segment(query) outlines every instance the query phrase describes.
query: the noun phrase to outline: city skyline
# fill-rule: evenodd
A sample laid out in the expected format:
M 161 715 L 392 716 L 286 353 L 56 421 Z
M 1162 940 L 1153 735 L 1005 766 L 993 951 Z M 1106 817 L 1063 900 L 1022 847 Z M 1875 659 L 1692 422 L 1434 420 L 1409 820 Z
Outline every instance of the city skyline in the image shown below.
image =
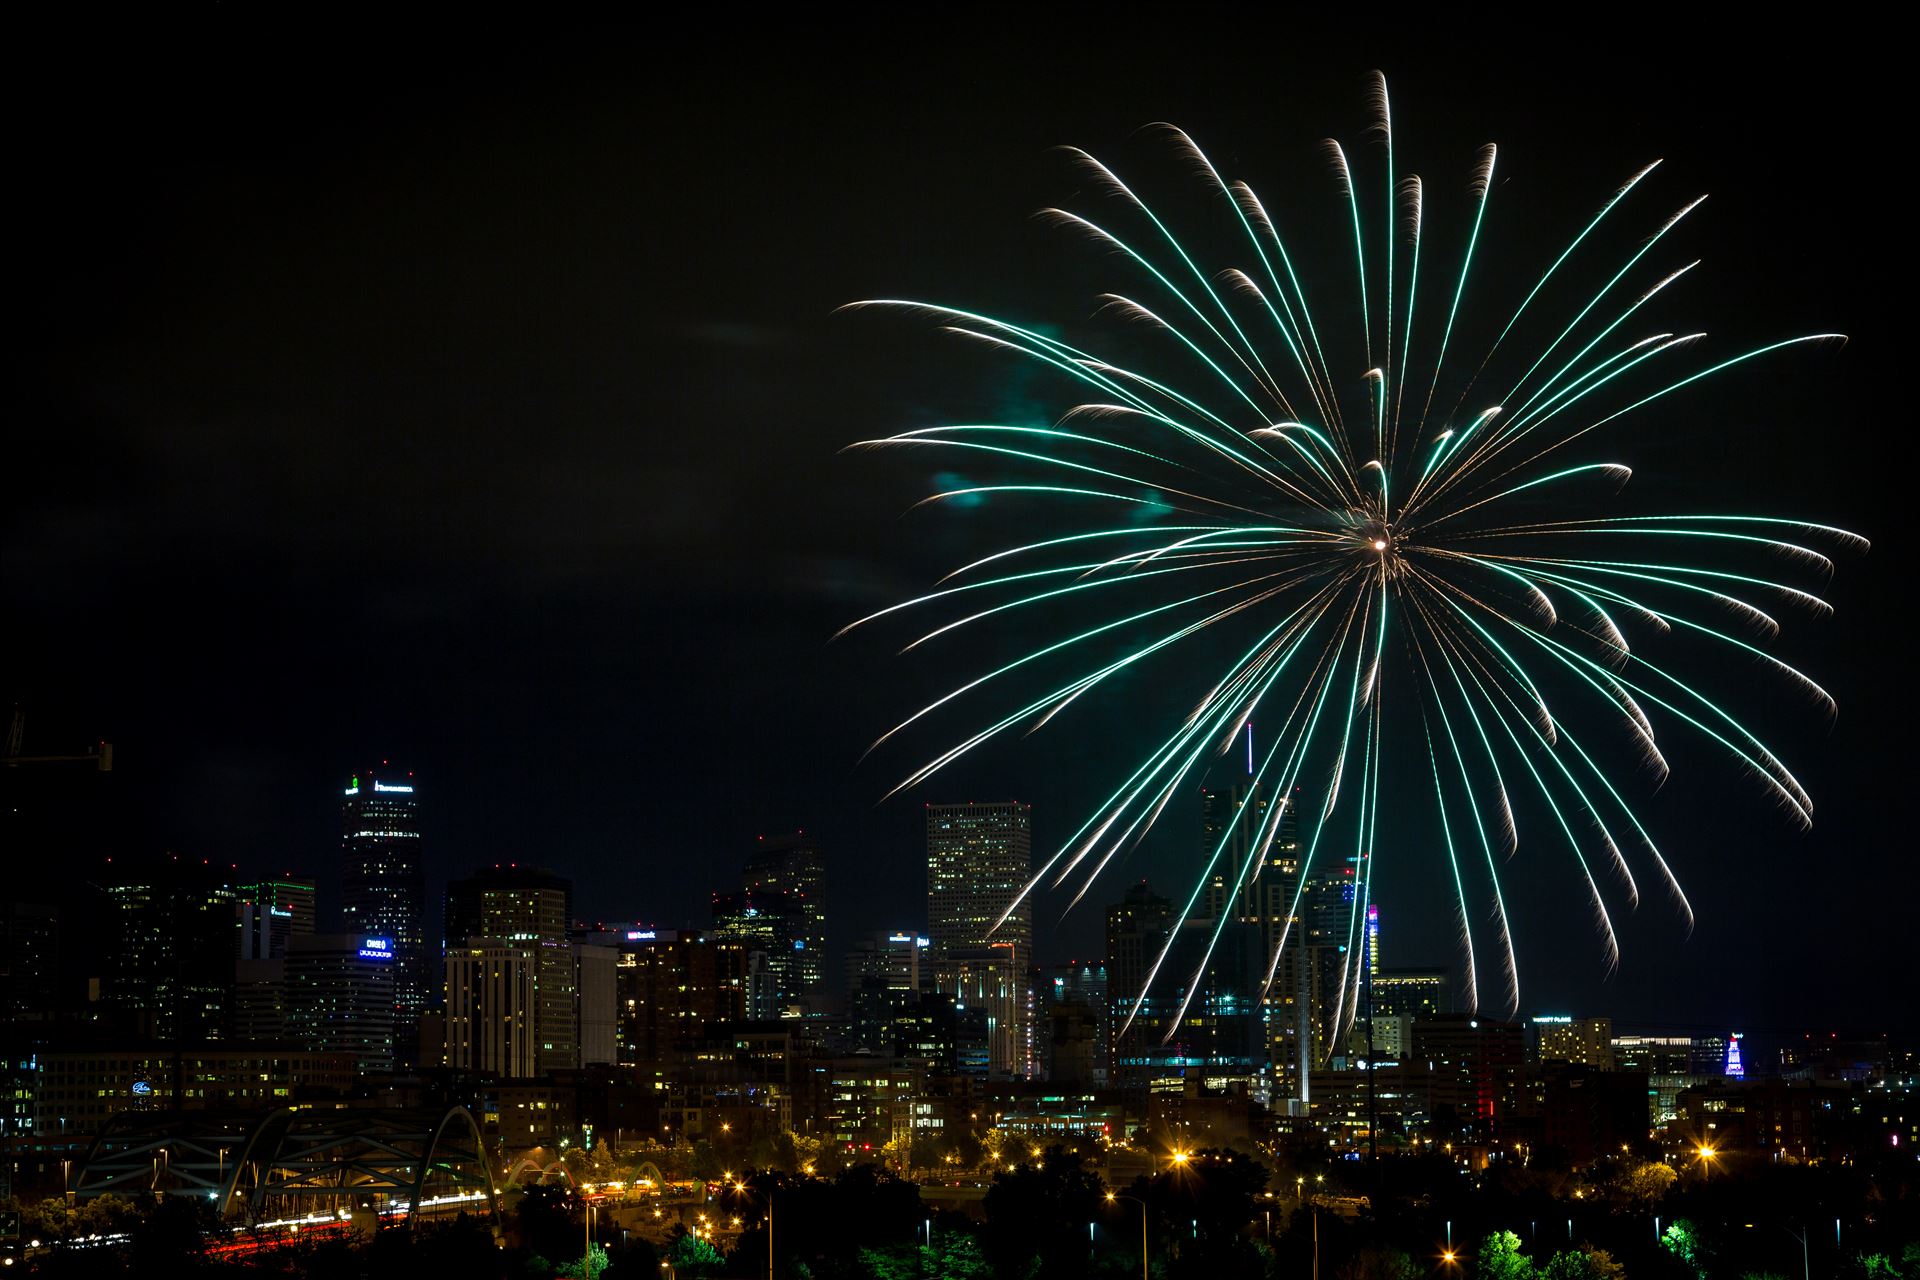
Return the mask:
M 1774 158 L 1819 153 L 1857 161 L 1866 143 L 1835 123 L 1872 116 L 1842 57 L 1822 64 L 1797 103 L 1773 101 L 1754 71 L 1648 62 L 1511 69 L 1540 112 L 1517 120 L 1507 92 L 1458 83 L 1404 46 L 1288 69 L 1306 113 L 1221 77 L 1159 76 L 1158 58 L 1119 57 L 1157 77 L 1068 73 L 1102 92 L 988 111 L 926 103 L 918 77 L 868 67 L 833 83 L 756 62 L 703 90 L 682 72 L 635 86 L 615 56 L 537 40 L 525 80 L 504 86 L 449 68 L 375 93 L 344 117 L 299 102 L 318 65 L 248 82 L 275 111 L 236 121 L 222 92 L 181 89 L 120 136 L 112 100 L 75 122 L 109 162 L 84 166 L 36 152 L 59 191 L 34 214 L 49 245 L 110 244 L 103 259 L 56 253 L 27 280 L 47 311 L 27 407 L 55 428 L 24 444 L 26 465 L 48 478 L 8 515 L 6 583 L 28 624 L 5 639 L 32 752 L 112 740 L 133 820 L 126 847 L 240 865 L 249 876 L 323 870 L 333 841 L 326 789 L 343 763 L 386 757 L 415 763 L 440 812 L 428 888 L 501 860 L 557 866 L 607 910 L 697 923 L 753 838 L 804 827 L 829 853 L 846 928 L 902 924 L 921 891 L 921 806 L 1014 794 L 1034 804 L 1036 856 L 1070 833 L 1134 729 L 1123 708 L 1100 709 L 931 787 L 878 803 L 917 758 L 861 754 L 927 680 L 886 645 L 828 638 L 853 618 L 933 582 L 967 535 L 899 513 L 927 491 L 915 467 L 835 457 L 842 443 L 943 402 L 911 371 L 948 367 L 951 351 L 828 318 L 841 302 L 877 293 L 935 293 L 1038 313 L 1074 265 L 1022 218 L 1071 186 L 1047 148 L 1070 139 L 1124 151 L 1137 125 L 1177 118 L 1251 174 L 1271 174 L 1380 65 L 1407 103 L 1447 102 L 1450 118 L 1410 121 L 1425 150 L 1466 161 L 1484 138 L 1499 138 L 1516 203 L 1571 217 L 1556 184 L 1667 157 L 1667 173 L 1712 195 L 1687 253 L 1705 257 L 1732 337 L 1795 324 L 1854 333 L 1845 351 L 1731 392 L 1723 416 L 1779 441 L 1796 421 L 1885 421 L 1869 369 L 1885 336 L 1861 213 L 1831 192 L 1776 180 Z M 1896 938 L 1870 929 L 1840 958 L 1805 925 L 1859 910 L 1859 881 L 1808 869 L 1859 864 L 1886 902 L 1916 891 L 1891 803 L 1896 706 L 1874 686 L 1903 552 L 1893 545 L 1849 565 L 1834 585 L 1838 614 L 1799 651 L 1842 703 L 1833 728 L 1796 718 L 1787 741 L 1819 804 L 1811 835 L 1795 834 L 1737 774 L 1686 761 L 1687 788 L 1643 789 L 1696 899 L 1694 932 L 1651 902 L 1626 924 L 1617 976 L 1593 962 L 1584 912 L 1554 901 L 1566 871 L 1519 855 L 1543 898 L 1523 913 L 1521 1009 L 1606 1009 L 1650 1023 L 1791 1024 L 1813 1007 L 1861 1028 L 1898 1017 L 1847 976 L 1897 964 Z M 1844 453 L 1718 455 L 1725 484 L 1877 537 Z M 1397 964 L 1458 965 L 1451 925 L 1424 912 L 1436 889 L 1424 832 L 1404 830 L 1383 848 L 1404 858 L 1380 881 Z M 1118 872 L 1171 893 L 1192 849 L 1197 797 Z M 1104 925 L 1093 898 L 1062 921 L 1063 896 L 1035 902 L 1042 961 L 1091 955 Z M 700 128 L 661 142 L 651 125 L 663 102 L 698 104 Z M 765 132 L 763 104 L 786 92 L 804 107 Z M 1638 447 L 1683 462 L 1704 448 L 1679 437 Z M 114 459 L 114 484 L 79 483 L 98 457 Z M 816 173 L 832 174 L 833 199 L 801 198 Z M 736 450 L 745 423 L 788 422 Z M 148 130 L 189 139 L 182 164 Z M 1011 64 L 982 73 L 1009 90 L 1023 79 Z M 721 279 L 681 262 L 737 262 Z M 1005 278 L 980 278 L 975 262 L 1008 262 Z M 711 193 L 682 209 L 663 188 Z M 154 73 L 125 66 L 126 94 Z M 179 635 L 139 625 L 165 613 Z

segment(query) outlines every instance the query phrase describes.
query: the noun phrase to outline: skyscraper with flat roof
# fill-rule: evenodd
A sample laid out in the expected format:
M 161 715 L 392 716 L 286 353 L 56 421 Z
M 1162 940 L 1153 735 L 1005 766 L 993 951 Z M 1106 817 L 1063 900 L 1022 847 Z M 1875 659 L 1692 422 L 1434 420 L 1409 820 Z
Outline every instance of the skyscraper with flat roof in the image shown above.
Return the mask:
M 997 974 L 993 981 L 1006 1022 L 995 1026 L 990 1070 L 1019 1078 L 1030 1074 L 1033 1043 L 1031 995 L 1024 990 L 1032 960 L 1032 905 L 1020 897 L 1031 875 L 1031 805 L 1015 802 L 927 805 L 928 933 L 940 989 L 954 991 L 961 985 L 959 973 L 943 974 L 942 965 L 970 961 L 969 974 L 985 971 L 982 962 L 991 959 Z
M 713 936 L 741 945 L 748 962 L 747 1018 L 762 1021 L 777 1020 L 801 1012 L 803 989 L 801 958 L 805 953 L 807 923 L 802 905 L 795 895 L 778 890 L 756 890 L 712 896 Z
M 432 967 L 426 941 L 425 896 L 417 790 L 413 775 L 384 762 L 376 769 L 353 775 L 344 791 L 342 900 L 344 930 L 348 934 L 389 940 L 392 950 L 391 970 L 397 1041 L 402 1060 L 412 1060 L 420 1015 L 428 1008 Z
M 1159 1038 L 1156 1017 L 1165 1016 L 1162 1009 L 1142 1003 L 1143 993 L 1151 999 L 1165 992 L 1149 992 L 1147 980 L 1175 923 L 1173 903 L 1153 892 L 1144 880 L 1128 889 L 1122 900 L 1107 909 L 1105 966 L 1111 1012 L 1108 1020 L 1110 1079 L 1115 1085 L 1143 1097 L 1155 1067 L 1154 1050 Z
M 235 974 L 235 896 L 219 870 L 205 861 L 167 857 L 109 866 L 102 885 L 108 913 L 101 998 L 129 1030 L 161 1040 L 197 1043 L 222 1037 Z
M 459 943 L 450 943 L 445 952 L 445 1062 L 451 1069 L 484 1071 L 505 1078 L 529 1078 L 541 1073 L 541 1045 L 538 1032 L 540 1005 L 538 984 L 539 958 L 537 946 L 525 941 L 472 936 Z
M 827 911 L 825 865 L 817 843 L 803 831 L 785 835 L 760 837 L 743 870 L 742 887 L 749 892 L 785 894 L 797 906 L 805 922 L 792 958 L 799 993 L 817 999 L 823 995 L 825 983 Z
M 576 966 L 570 928 L 571 882 L 546 870 L 509 865 L 483 869 L 468 877 L 448 883 L 445 933 L 448 958 L 476 939 L 494 940 L 529 951 L 536 972 L 532 1030 L 539 1071 L 570 1070 L 578 1065 Z M 451 999 L 453 989 L 451 975 L 446 988 Z
M 1300 928 L 1298 894 L 1301 864 L 1297 816 L 1299 790 L 1274 802 L 1258 779 L 1239 773 L 1237 754 L 1228 758 L 1225 781 L 1210 779 L 1201 786 L 1202 857 L 1217 865 L 1204 900 L 1204 919 L 1216 921 L 1226 913 L 1234 926 L 1255 928 L 1259 947 L 1251 961 L 1250 986 L 1240 997 L 1259 1002 L 1265 1044 L 1263 1069 L 1274 1097 L 1305 1098 L 1300 1078 L 1310 1059 L 1310 993 L 1303 976 L 1307 966 L 1304 930 Z

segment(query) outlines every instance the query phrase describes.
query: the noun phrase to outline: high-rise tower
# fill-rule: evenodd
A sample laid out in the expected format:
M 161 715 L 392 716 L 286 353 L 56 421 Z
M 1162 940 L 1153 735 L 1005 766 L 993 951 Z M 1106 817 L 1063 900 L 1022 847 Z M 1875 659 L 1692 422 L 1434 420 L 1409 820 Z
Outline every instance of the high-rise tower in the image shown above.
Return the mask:
M 802 831 L 788 835 L 760 838 L 743 871 L 742 888 L 752 893 L 784 893 L 798 907 L 805 924 L 794 948 L 793 965 L 801 993 L 816 1000 L 824 994 L 825 977 L 827 908 L 824 862 L 816 842 Z
M 1141 1002 L 1143 992 L 1150 999 L 1165 992 L 1148 992 L 1147 979 L 1175 923 L 1173 903 L 1153 892 L 1144 881 L 1128 889 L 1121 902 L 1107 908 L 1105 965 L 1111 1012 L 1108 1025 L 1110 1078 L 1115 1085 L 1143 1098 L 1155 1066 L 1154 1049 L 1159 1039 L 1158 1021 L 1164 1016 L 1164 1009 Z
M 411 1060 L 420 1018 L 428 1005 L 431 971 L 425 928 L 425 894 L 416 785 L 413 776 L 382 762 L 379 768 L 352 776 L 344 792 L 342 901 L 344 932 L 358 937 L 384 939 L 391 943 L 396 1044 L 402 1059 Z
M 578 1067 L 575 963 L 570 932 L 571 881 L 544 870 L 511 865 L 488 868 L 448 884 L 445 930 L 448 957 L 496 943 L 525 950 L 533 967 L 534 1001 L 530 1014 L 531 1050 L 541 1073 Z M 503 960 L 489 952 L 480 972 L 497 972 Z M 490 989 L 495 998 L 520 989 L 514 983 Z M 449 1000 L 453 998 L 454 978 L 450 970 L 447 985 Z
M 1021 1078 L 1031 1073 L 1033 1012 L 1028 976 L 1032 960 L 1032 901 L 1019 899 L 1031 875 L 1031 805 L 1016 802 L 927 805 L 928 897 L 928 932 L 939 989 L 960 997 L 989 1002 L 991 1072 Z

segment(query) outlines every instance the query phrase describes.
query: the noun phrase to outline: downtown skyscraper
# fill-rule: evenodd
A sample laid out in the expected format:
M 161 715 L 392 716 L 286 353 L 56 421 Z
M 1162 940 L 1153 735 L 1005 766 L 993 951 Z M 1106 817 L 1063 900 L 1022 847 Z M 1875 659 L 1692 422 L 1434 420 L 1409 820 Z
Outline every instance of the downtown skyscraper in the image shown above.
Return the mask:
M 817 1000 L 824 993 L 826 956 L 826 898 L 824 862 L 816 842 L 802 831 L 775 837 L 760 837 L 743 870 L 742 889 L 757 894 L 783 893 L 791 899 L 805 921 L 792 957 L 799 993 Z
M 1032 905 L 1019 897 L 1032 874 L 1031 805 L 1016 802 L 927 805 L 928 928 L 937 987 L 969 1007 L 985 1007 L 989 1021 L 989 1067 L 996 1076 L 1024 1077 L 1031 1073 L 1033 1046 L 1033 1012 L 1029 973 L 1032 962 Z
M 353 775 L 344 791 L 342 847 L 342 895 L 344 931 L 361 938 L 385 941 L 392 956 L 396 1043 L 403 1060 L 412 1060 L 421 1014 L 428 1008 L 432 965 L 426 942 L 425 895 L 417 789 L 412 775 L 382 762 L 380 768 Z
M 445 919 L 449 1050 L 454 1048 L 453 1032 L 463 1004 L 476 998 L 457 983 L 478 981 L 483 974 L 490 985 L 479 1006 L 483 1016 L 506 1015 L 499 999 L 520 1000 L 518 978 L 503 978 L 503 948 L 523 952 L 532 968 L 531 1006 L 511 1016 L 527 1019 L 530 1060 L 508 1053 L 517 1071 L 529 1060 L 541 1072 L 578 1067 L 576 961 L 570 937 L 572 882 L 543 869 L 510 865 L 482 869 L 448 884 Z M 490 1056 L 483 1061 L 490 1070 L 506 1070 Z M 479 967 L 456 967 L 455 959 L 474 960 Z M 488 1043 L 482 1035 L 474 1043 Z

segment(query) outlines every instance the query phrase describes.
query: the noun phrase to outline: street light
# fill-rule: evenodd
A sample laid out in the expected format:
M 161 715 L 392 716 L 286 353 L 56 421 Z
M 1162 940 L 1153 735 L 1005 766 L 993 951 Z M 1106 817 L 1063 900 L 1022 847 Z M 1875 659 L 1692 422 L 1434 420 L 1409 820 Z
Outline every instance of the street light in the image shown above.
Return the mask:
M 1105 1196 L 1109 1203 L 1127 1200 L 1141 1206 L 1142 1275 L 1144 1280 L 1150 1280 L 1147 1226 L 1147 1207 L 1144 1201 L 1134 1197 L 1118 1195 L 1110 1191 Z M 1177 1153 L 1176 1160 L 1181 1159 Z

